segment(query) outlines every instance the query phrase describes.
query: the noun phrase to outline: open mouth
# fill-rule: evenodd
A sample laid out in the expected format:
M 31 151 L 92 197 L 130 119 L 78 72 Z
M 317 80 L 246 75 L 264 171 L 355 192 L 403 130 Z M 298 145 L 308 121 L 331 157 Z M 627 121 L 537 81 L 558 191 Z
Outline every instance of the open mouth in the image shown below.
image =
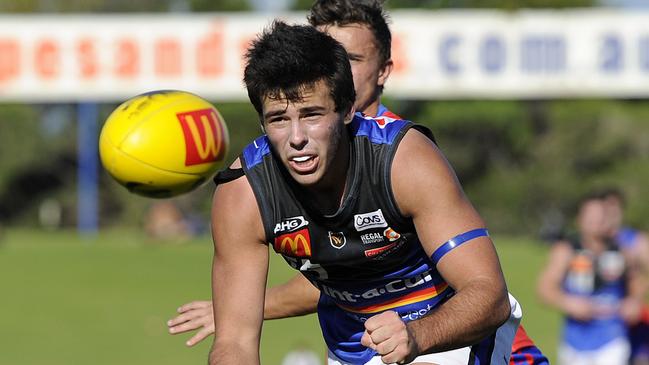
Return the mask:
M 317 166 L 318 157 L 314 155 L 304 155 L 300 156 L 296 156 L 289 158 L 289 164 L 292 169 L 296 172 L 300 174 L 306 174 L 314 172 Z

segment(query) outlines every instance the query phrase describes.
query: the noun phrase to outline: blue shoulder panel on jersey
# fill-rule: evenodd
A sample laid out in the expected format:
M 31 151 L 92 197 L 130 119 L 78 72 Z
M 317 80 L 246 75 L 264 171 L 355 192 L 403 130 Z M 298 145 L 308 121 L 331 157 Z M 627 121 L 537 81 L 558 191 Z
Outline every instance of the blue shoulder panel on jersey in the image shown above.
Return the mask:
M 243 151 L 243 155 L 246 163 L 246 167 L 250 169 L 263 161 L 264 156 L 270 153 L 270 145 L 266 136 L 264 135 L 254 140 L 254 141 L 245 147 Z
M 454 237 L 437 248 L 433 254 L 432 253 L 431 259 L 434 265 L 437 265 L 440 259 L 446 254 L 456 247 L 466 242 L 479 237 L 485 236 L 489 236 L 487 229 L 483 228 L 479 228 L 461 234 Z
M 353 135 L 358 136 L 365 136 L 369 138 L 371 142 L 378 144 L 392 144 L 400 131 L 408 122 L 404 120 L 395 119 L 383 116 L 373 118 L 356 113 L 352 121 L 351 126 Z

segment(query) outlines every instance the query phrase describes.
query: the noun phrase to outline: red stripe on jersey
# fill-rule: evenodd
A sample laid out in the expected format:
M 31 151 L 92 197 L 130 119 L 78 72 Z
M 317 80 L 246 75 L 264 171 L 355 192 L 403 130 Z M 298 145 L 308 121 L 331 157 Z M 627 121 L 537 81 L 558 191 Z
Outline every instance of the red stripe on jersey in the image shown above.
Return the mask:
M 518 350 L 526 347 L 535 346 L 534 342 L 530 339 L 523 327 L 523 325 L 519 326 L 514 339 L 512 346 L 512 352 L 514 352 L 518 351 Z

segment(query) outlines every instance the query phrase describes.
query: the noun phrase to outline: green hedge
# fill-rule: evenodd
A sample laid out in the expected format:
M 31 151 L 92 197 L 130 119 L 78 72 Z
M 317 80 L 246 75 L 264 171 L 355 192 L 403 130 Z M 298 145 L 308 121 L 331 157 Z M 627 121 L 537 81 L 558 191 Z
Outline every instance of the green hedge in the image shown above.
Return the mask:
M 439 145 L 453 165 L 466 192 L 493 230 L 509 233 L 536 233 L 570 223 L 576 200 L 590 189 L 613 185 L 622 188 L 628 197 L 628 220 L 636 226 L 648 227 L 649 207 L 644 200 L 649 187 L 649 101 L 578 100 L 536 101 L 453 101 L 419 102 L 396 100 L 385 100 L 393 110 L 416 122 L 426 124 L 434 131 Z M 37 208 L 45 199 L 54 198 L 63 203 L 64 225 L 74 225 L 76 221 L 76 183 L 75 108 L 66 106 L 0 105 L 0 219 L 6 224 L 33 225 L 37 223 Z M 101 170 L 101 222 L 103 226 L 124 225 L 141 226 L 145 209 L 153 201 L 130 194 Z M 216 103 L 227 122 L 232 141 L 228 161 L 232 161 L 247 142 L 260 133 L 257 115 L 248 103 Z M 209 184 L 194 192 L 174 199 L 182 209 L 206 220 L 209 214 L 212 188 Z M 102 121 L 110 112 L 114 105 L 104 105 L 100 108 Z

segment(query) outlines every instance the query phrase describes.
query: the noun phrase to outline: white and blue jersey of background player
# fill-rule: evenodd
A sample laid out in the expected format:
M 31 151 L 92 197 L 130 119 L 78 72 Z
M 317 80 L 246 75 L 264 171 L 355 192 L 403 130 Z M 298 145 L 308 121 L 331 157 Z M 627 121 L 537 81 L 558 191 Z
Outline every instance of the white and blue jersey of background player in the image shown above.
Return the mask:
M 616 339 L 627 339 L 627 327 L 619 312 L 619 306 L 627 294 L 626 277 L 626 266 L 624 257 L 620 251 L 620 247 L 613 242 L 609 242 L 609 249 L 598 255 L 582 247 L 580 238 L 576 236 L 568 239 L 575 252 L 564 280 L 563 287 L 566 293 L 587 298 L 597 306 L 599 314 L 590 320 L 585 321 L 566 317 L 563 335 L 564 342 L 574 349 L 580 351 L 594 351 Z

